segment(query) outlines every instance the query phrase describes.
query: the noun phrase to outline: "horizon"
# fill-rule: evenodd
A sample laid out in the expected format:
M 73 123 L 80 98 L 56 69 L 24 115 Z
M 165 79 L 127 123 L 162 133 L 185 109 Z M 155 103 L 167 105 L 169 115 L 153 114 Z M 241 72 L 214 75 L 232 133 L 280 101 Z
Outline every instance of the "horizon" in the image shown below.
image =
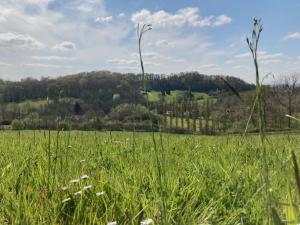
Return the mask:
M 246 82 L 253 83 L 255 78 L 253 66 L 245 39 L 250 33 L 253 16 L 263 19 L 264 27 L 259 48 L 260 64 L 260 69 L 262 76 L 270 72 L 274 73 L 276 79 L 283 75 L 300 71 L 300 54 L 297 50 L 300 46 L 300 31 L 296 22 L 299 15 L 300 3 L 295 0 L 282 2 L 278 0 L 272 2 L 271 6 L 264 2 L 253 1 L 251 5 L 244 6 L 245 3 L 228 4 L 228 1 L 220 3 L 215 0 L 209 2 L 193 0 L 188 2 L 156 1 L 149 2 L 144 0 L 139 2 L 128 0 L 125 5 L 118 1 L 90 0 L 86 1 L 80 0 L 67 1 L 63 0 L 4 0 L 0 5 L 0 66 L 1 80 L 20 80 L 27 77 L 38 79 L 42 77 L 48 77 L 52 78 L 89 71 L 112 71 L 124 73 L 140 73 L 135 27 L 137 23 L 151 23 L 154 29 L 147 34 L 142 46 L 146 73 L 166 74 L 195 71 L 201 74 L 214 75 L 218 74 L 238 77 Z M 269 78 L 266 83 L 273 82 L 273 78 Z

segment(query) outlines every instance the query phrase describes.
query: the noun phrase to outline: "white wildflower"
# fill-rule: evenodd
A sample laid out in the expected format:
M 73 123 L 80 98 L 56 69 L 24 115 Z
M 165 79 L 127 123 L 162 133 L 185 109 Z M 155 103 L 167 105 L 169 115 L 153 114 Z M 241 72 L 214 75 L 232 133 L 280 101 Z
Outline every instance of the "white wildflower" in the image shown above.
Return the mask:
M 71 198 L 67 198 L 63 200 L 62 203 L 63 203 L 67 202 L 71 200 Z
M 64 186 L 60 189 L 63 191 L 69 190 L 68 189 L 68 187 L 66 186 Z
M 84 160 L 80 160 L 80 163 L 85 163 L 87 161 L 83 159 Z
M 92 188 L 92 185 L 86 185 L 88 186 L 84 186 L 83 189 L 84 191 Z
M 91 178 L 87 175 L 84 175 L 80 177 L 82 178 L 80 179 L 85 180 Z
M 79 191 L 73 194 L 76 196 L 81 196 L 82 195 L 82 191 Z
M 153 224 L 153 220 L 149 218 L 150 219 L 148 219 L 141 221 L 141 225 L 149 225 Z
M 79 183 L 79 179 L 74 179 L 69 182 L 74 184 L 76 183 Z
M 101 196 L 105 194 L 104 190 L 103 192 L 98 192 L 97 191 L 96 196 Z
M 106 225 L 117 225 L 117 222 L 115 221 L 111 222 L 110 222 Z

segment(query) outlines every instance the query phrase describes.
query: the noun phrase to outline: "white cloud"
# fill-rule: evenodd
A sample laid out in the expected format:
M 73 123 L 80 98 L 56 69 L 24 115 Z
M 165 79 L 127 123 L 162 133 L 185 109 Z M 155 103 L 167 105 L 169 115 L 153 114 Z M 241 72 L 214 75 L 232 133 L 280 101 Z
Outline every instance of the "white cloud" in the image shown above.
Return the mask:
M 174 46 L 174 42 L 168 42 L 167 40 L 163 39 L 156 41 L 155 44 L 156 47 L 170 47 Z
M 270 60 L 278 60 L 283 57 L 283 54 L 282 53 L 268 54 L 265 52 L 260 55 L 258 55 L 258 59 L 263 61 Z
M 152 24 L 156 27 L 167 27 L 171 26 L 180 27 L 187 26 L 185 25 L 196 27 L 221 26 L 231 22 L 231 18 L 225 15 L 221 15 L 217 17 L 213 16 L 209 16 L 204 18 L 199 17 L 198 8 L 188 7 L 190 8 L 184 8 L 179 10 L 173 14 L 167 12 L 163 10 L 151 13 L 149 10 L 145 9 L 142 10 L 133 14 L 131 18 L 131 21 L 136 24 L 141 23 Z
M 184 59 L 179 58 L 177 59 L 173 59 L 173 62 L 180 63 L 186 62 L 186 60 Z
M 242 70 L 247 70 L 250 68 L 248 66 L 244 65 L 236 65 L 232 68 L 239 70 L 244 69 Z
M 231 64 L 235 62 L 232 60 L 228 60 L 224 62 L 227 64 Z
M 138 61 L 133 59 L 128 59 L 130 60 L 124 59 L 109 59 L 111 60 L 107 60 L 107 63 L 117 65 L 123 65 L 121 66 L 128 65 L 138 65 Z
M 6 10 L 3 6 L 3 8 L 1 8 L 0 13 L 0 23 L 3 22 L 7 21 L 7 14 L 8 16 L 11 12 L 11 10 L 7 9 Z
M 263 63 L 268 64 L 273 63 L 271 62 L 276 62 L 280 61 L 280 60 L 284 55 L 282 53 L 278 53 L 270 54 L 265 51 L 258 51 L 258 60 Z M 248 53 L 244 53 L 233 56 L 236 58 L 242 59 L 245 58 L 249 58 L 250 60 L 251 54 L 250 52 L 246 52 Z
M 244 53 L 233 56 L 236 58 L 246 58 L 251 57 L 251 53 L 250 52 L 246 52 L 248 53 Z
M 213 69 L 219 67 L 217 64 L 205 64 L 200 66 L 197 68 L 201 70 L 202 69 L 206 70 L 204 69 Z
M 113 19 L 113 17 L 112 16 L 108 16 L 106 17 L 98 17 L 95 19 L 95 23 L 108 23 L 112 21 Z
M 68 67 L 70 66 L 62 65 L 56 65 L 50 64 L 34 63 L 26 63 L 22 64 L 22 66 L 35 67 L 39 67 L 54 68 Z
M 261 63 L 265 65 L 276 63 L 278 63 L 282 61 L 279 59 L 264 59 L 266 60 L 262 60 Z
M 56 5 L 56 10 L 64 12 L 70 12 L 75 15 L 77 15 L 73 18 L 78 17 L 78 14 L 81 14 L 79 18 L 84 17 L 96 17 L 97 14 L 101 13 L 101 15 L 105 13 L 104 1 L 102 0 L 73 0 L 63 1 L 63 4 L 59 3 L 61 1 L 57 0 L 50 0 L 50 4 L 52 4 Z
M 38 49 L 44 47 L 44 44 L 32 37 L 28 35 L 14 33 L 8 32 L 6 33 L 0 33 L 0 47 L 18 47 L 27 48 Z
M 10 66 L 13 65 L 5 62 L 0 61 L 0 66 Z
M 217 17 L 214 23 L 215 26 L 220 26 L 231 23 L 232 19 L 229 17 L 225 15 L 221 15 Z
M 169 58 L 169 57 L 162 55 L 156 52 L 143 52 L 142 55 L 143 58 L 152 59 L 154 58 L 159 59 L 164 59 Z M 139 54 L 136 52 L 134 52 L 130 54 L 130 57 L 136 60 L 139 60 Z
M 126 14 L 124 13 L 119 13 L 118 18 L 122 18 L 126 17 Z
M 162 65 L 161 64 L 157 62 L 147 61 L 143 64 L 145 65 L 156 66 Z
M 61 61 L 71 60 L 75 59 L 71 57 L 58 56 L 52 55 L 48 55 L 50 56 L 32 56 L 31 58 L 36 60 L 51 61 Z
M 67 51 L 76 50 L 76 46 L 75 43 L 67 41 L 65 41 L 59 44 L 54 46 L 53 48 L 54 50 Z
M 300 40 L 300 32 L 296 32 L 291 34 L 290 34 L 285 37 L 286 41 L 288 39 Z

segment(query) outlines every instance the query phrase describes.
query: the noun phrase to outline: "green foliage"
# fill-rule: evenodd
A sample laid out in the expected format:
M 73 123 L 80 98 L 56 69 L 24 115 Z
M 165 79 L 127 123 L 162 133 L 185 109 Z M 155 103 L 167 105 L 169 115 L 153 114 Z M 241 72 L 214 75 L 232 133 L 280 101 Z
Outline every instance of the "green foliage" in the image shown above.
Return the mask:
M 25 125 L 22 120 L 16 119 L 14 120 L 13 120 L 11 125 L 12 127 L 12 129 L 17 130 L 21 130 L 25 128 Z
M 109 115 L 112 120 L 126 121 L 143 120 L 141 121 L 149 119 L 148 113 L 149 111 L 146 107 L 139 104 L 136 105 L 132 104 L 122 104 L 113 109 Z

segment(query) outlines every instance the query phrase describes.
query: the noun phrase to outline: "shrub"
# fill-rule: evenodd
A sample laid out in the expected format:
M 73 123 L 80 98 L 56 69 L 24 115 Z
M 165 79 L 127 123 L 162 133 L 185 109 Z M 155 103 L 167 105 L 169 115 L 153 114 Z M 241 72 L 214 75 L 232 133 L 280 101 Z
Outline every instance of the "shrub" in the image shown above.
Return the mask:
M 15 130 L 21 130 L 25 128 L 25 126 L 22 120 L 16 119 L 14 121 L 13 119 L 11 126 L 12 124 L 12 129 Z

